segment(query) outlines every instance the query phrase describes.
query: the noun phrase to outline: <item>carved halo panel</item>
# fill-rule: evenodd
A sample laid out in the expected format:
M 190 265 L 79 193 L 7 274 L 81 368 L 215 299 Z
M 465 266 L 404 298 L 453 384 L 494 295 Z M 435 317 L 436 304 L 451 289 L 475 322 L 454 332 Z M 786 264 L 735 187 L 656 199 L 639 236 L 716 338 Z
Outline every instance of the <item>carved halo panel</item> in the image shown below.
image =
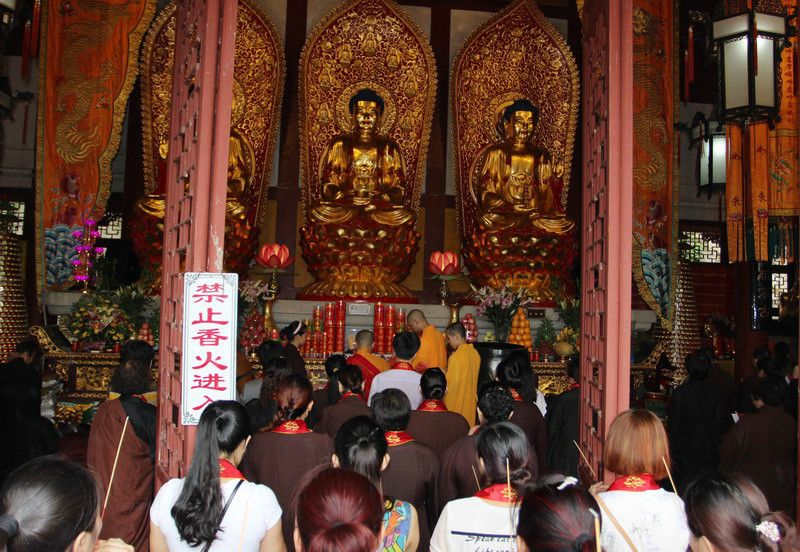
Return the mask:
M 405 207 L 415 213 L 419 205 L 431 126 L 436 84 L 436 69 L 431 47 L 416 23 L 391 0 L 348 0 L 340 5 L 315 26 L 308 38 L 301 56 L 300 73 L 300 90 L 303 186 L 305 205 L 316 204 L 320 197 L 319 169 L 324 152 L 334 136 L 350 130 L 349 99 L 359 88 L 372 88 L 382 96 L 385 102 L 385 111 L 380 132 L 396 141 L 404 158 L 406 177 L 406 194 Z
M 459 213 L 462 236 L 471 235 L 475 225 L 477 205 L 473 183 L 481 154 L 489 146 L 502 140 L 496 126 L 504 108 L 517 98 L 527 98 L 540 108 L 540 115 L 534 138 L 535 144 L 550 151 L 555 166 L 563 166 L 564 181 L 561 202 L 566 207 L 580 95 L 580 81 L 574 57 L 564 39 L 531 0 L 517 0 L 478 29 L 463 46 L 454 65 L 451 89 L 456 155 L 456 174 L 459 199 Z
M 276 143 L 285 73 L 285 63 L 281 37 L 271 21 L 252 0 L 239 0 L 234 62 L 234 97 L 231 119 L 231 133 L 239 136 L 250 150 L 243 154 L 251 171 L 252 179 L 246 188 L 242 204 L 257 206 L 252 212 L 256 224 L 263 221 L 266 214 L 266 193 L 272 168 L 273 151 Z M 159 145 L 168 141 L 175 40 L 176 3 L 172 0 L 161 12 L 154 22 L 145 40 L 142 52 L 142 106 L 145 186 L 147 193 L 156 193 L 158 174 Z

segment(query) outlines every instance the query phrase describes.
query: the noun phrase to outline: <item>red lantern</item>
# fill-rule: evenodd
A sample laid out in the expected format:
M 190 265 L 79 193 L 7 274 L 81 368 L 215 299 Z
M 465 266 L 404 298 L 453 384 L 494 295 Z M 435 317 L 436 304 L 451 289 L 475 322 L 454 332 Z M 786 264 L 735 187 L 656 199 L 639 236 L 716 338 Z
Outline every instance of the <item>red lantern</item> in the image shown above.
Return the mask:
M 436 251 L 431 254 L 428 266 L 429 271 L 434 274 L 437 275 L 449 276 L 458 273 L 460 270 L 460 261 L 459 257 L 456 253 L 449 251 L 442 252 Z
M 256 259 L 257 263 L 263 267 L 274 270 L 279 269 L 285 269 L 293 263 L 293 259 L 286 245 L 276 244 L 265 244 L 260 249 Z

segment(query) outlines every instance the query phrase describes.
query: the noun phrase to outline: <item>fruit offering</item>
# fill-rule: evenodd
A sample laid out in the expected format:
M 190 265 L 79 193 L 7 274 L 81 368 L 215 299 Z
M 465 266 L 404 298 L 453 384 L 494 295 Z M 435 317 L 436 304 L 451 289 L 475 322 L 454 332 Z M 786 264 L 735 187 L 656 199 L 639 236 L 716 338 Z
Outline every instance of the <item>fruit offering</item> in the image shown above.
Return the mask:
M 520 308 L 515 313 L 512 319 L 511 331 L 509 335 L 508 342 L 513 344 L 522 345 L 530 351 L 532 348 L 532 339 L 529 322 L 526 314 L 524 310 Z
M 137 338 L 138 339 L 146 342 L 152 346 L 154 345 L 154 339 L 152 331 L 148 323 L 143 323 L 138 333 Z
M 478 341 L 479 334 L 477 325 L 476 321 L 474 317 L 471 313 L 467 313 L 461 320 L 461 324 L 465 327 L 467 336 L 466 338 L 468 343 L 473 343 Z

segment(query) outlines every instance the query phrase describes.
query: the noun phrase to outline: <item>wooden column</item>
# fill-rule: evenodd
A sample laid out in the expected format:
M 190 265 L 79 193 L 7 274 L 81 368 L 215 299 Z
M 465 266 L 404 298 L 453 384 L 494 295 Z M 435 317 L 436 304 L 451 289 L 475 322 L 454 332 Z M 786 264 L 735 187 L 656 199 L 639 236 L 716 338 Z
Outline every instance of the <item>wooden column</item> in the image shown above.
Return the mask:
M 195 427 L 180 425 L 179 416 L 181 404 L 181 362 L 183 330 L 183 277 L 185 272 L 221 272 L 223 265 L 228 156 L 233 85 L 233 62 L 238 0 L 179 0 L 177 7 L 175 50 L 170 128 L 162 271 L 159 372 L 158 438 L 156 460 L 156 476 L 158 484 L 186 474 L 194 447 Z
M 583 88 L 584 92 L 583 159 L 582 319 L 580 439 L 582 447 L 596 473 L 603 478 L 602 451 L 607 430 L 615 416 L 629 407 L 630 372 L 632 212 L 632 104 L 630 100 L 633 91 L 632 60 L 633 39 L 632 0 L 588 0 L 584 7 L 583 62 Z

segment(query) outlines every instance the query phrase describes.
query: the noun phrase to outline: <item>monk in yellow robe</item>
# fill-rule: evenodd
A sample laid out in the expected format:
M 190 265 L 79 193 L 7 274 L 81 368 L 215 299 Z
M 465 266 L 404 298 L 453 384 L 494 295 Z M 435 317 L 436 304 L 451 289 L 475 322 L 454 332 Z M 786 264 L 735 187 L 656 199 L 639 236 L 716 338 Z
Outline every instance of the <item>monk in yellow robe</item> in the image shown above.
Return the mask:
M 461 323 L 453 323 L 448 326 L 445 332 L 448 345 L 454 350 L 448 361 L 447 378 L 447 388 L 444 400 L 446 406 L 451 411 L 460 413 L 467 421 L 471 427 L 475 425 L 477 401 L 477 387 L 481 358 L 473 345 L 466 341 L 466 328 Z
M 439 368 L 446 371 L 447 367 L 447 350 L 444 336 L 432 325 L 427 320 L 423 312 L 419 309 L 415 309 L 410 311 L 407 317 L 407 323 L 410 329 L 420 336 L 421 345 L 412 362 L 415 370 L 421 373 L 430 368 Z

